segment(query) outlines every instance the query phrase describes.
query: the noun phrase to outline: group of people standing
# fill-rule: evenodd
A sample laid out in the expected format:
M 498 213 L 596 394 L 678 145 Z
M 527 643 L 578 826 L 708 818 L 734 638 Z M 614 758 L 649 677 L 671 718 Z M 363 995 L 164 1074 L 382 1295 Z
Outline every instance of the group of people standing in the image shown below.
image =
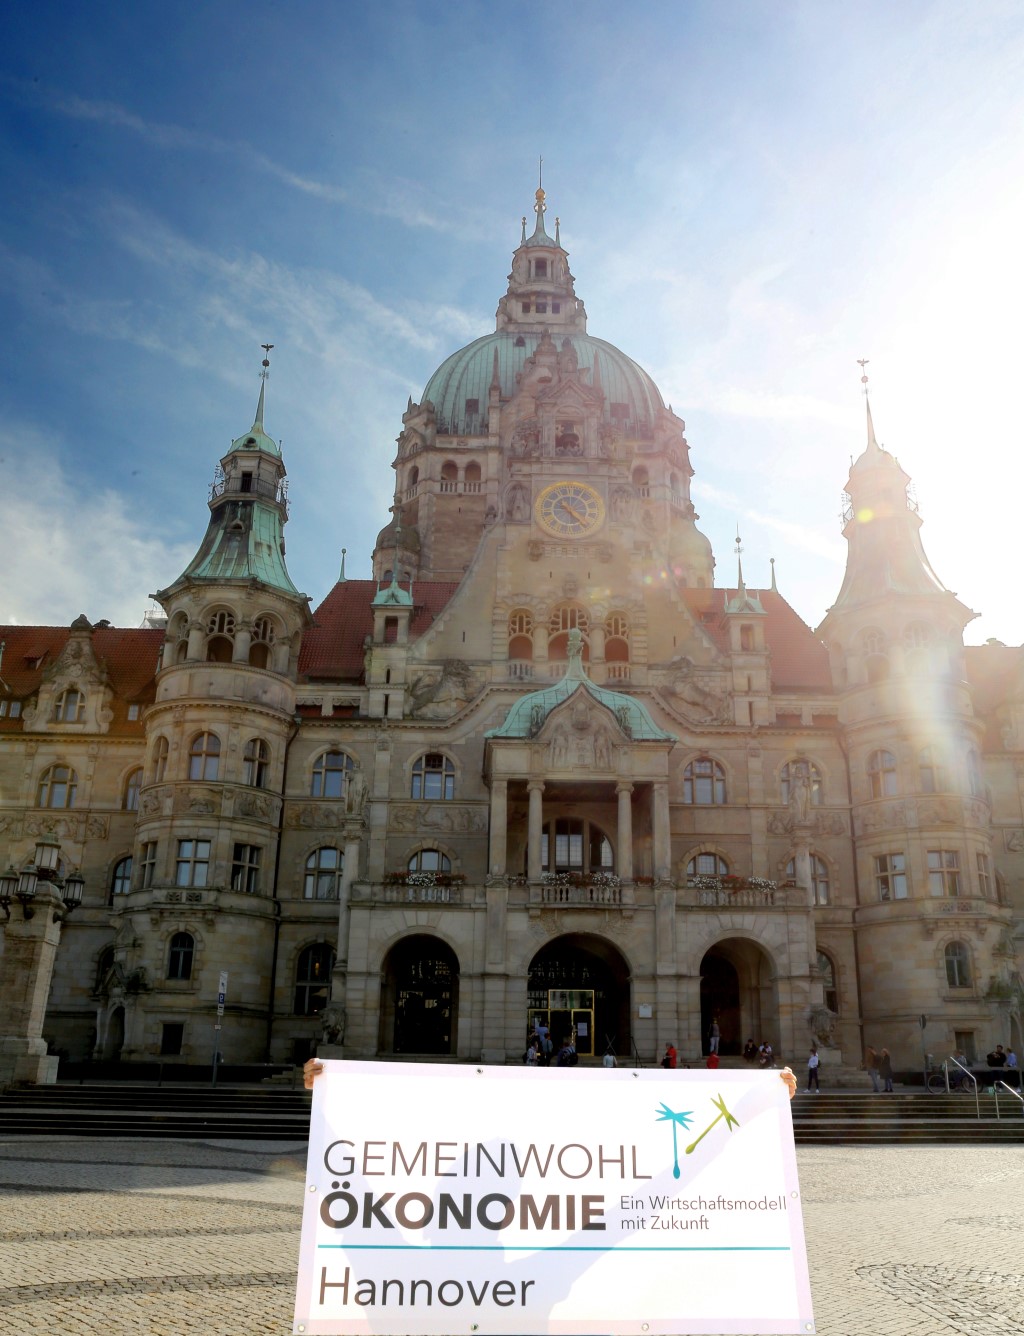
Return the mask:
M 884 1093 L 893 1093 L 893 1071 L 890 1052 L 885 1047 L 879 1052 L 869 1046 L 866 1050 L 864 1066 L 871 1080 L 874 1093 L 882 1093 L 884 1084 Z

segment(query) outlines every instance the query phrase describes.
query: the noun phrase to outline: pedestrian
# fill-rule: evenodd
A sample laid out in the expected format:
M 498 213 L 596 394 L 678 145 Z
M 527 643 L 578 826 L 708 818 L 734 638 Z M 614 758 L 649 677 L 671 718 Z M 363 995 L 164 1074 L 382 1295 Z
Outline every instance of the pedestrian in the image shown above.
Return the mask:
M 564 1040 L 556 1061 L 558 1067 L 562 1068 L 572 1067 L 578 1064 L 578 1055 L 572 1040 L 568 1035 Z
M 712 1017 L 708 1033 L 709 1043 L 709 1052 L 716 1054 L 719 1052 L 720 1037 L 720 1027 L 717 1015 Z
M 774 1054 L 772 1046 L 769 1041 L 763 1041 L 758 1051 L 759 1061 L 760 1068 L 769 1068 L 774 1066 Z
M 706 1067 L 710 1070 L 717 1070 L 720 1064 L 719 1054 L 716 1052 L 710 1052 L 706 1060 Z
M 880 1087 L 878 1057 L 876 1051 L 869 1046 L 866 1050 L 864 1066 L 868 1073 L 871 1080 L 874 1093 L 880 1093 Z
M 539 1047 L 539 1041 L 535 1036 L 529 1045 L 524 1058 L 525 1065 L 537 1067 L 539 1061 L 540 1052 Z
M 806 1092 L 810 1094 L 812 1084 L 816 1093 L 820 1093 L 819 1072 L 819 1057 L 815 1046 L 811 1046 L 807 1066 L 808 1072 Z
M 878 1063 L 878 1068 L 879 1074 L 882 1079 L 885 1093 L 893 1093 L 893 1072 L 890 1054 L 886 1048 L 883 1048 L 879 1056 Z
M 617 1060 L 613 1051 L 610 1048 L 604 1055 L 602 1059 L 602 1065 L 606 1068 L 613 1068 L 617 1067 Z
M 744 1045 L 743 1053 L 743 1057 L 746 1062 L 751 1063 L 756 1062 L 758 1055 L 758 1049 L 752 1038 L 749 1038 Z
M 665 1052 L 661 1061 L 661 1066 L 666 1069 L 676 1069 L 678 1061 L 678 1055 L 675 1046 L 670 1042 L 665 1045 Z

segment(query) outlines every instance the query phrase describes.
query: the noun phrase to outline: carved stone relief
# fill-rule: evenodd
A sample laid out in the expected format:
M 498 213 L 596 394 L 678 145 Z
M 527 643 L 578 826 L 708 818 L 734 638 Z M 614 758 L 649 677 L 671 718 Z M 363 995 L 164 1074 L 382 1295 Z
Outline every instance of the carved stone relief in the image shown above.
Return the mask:
M 488 812 L 484 807 L 453 806 L 449 804 L 410 804 L 391 807 L 389 815 L 389 824 L 396 832 L 413 833 L 424 831 L 452 834 L 466 834 L 484 832 L 488 825 Z

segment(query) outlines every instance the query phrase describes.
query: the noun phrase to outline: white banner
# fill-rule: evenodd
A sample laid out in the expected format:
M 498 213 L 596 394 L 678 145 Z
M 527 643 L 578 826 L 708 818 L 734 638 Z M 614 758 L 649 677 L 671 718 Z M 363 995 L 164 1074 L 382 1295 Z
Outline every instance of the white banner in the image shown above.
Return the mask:
M 298 1333 L 387 1333 L 391 1336 L 607 1333 L 810 1333 L 814 1330 L 788 1093 L 777 1071 L 688 1071 L 490 1067 L 328 1061 L 314 1091 L 294 1330 Z

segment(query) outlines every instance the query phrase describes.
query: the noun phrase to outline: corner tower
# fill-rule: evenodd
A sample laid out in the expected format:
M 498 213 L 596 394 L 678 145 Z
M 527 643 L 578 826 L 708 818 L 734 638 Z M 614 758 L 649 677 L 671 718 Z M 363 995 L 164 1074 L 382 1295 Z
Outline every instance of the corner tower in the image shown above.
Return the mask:
M 974 985 L 996 971 L 992 956 L 1007 914 L 998 904 L 992 865 L 991 811 L 979 761 L 983 726 L 976 717 L 964 667 L 963 628 L 975 615 L 944 586 L 930 565 L 920 539 L 921 521 L 905 470 L 877 441 L 868 401 L 866 449 L 851 466 L 843 512 L 849 557 L 840 594 L 818 629 L 829 650 L 847 756 L 859 903 L 854 924 L 862 973 L 862 1001 L 866 1043 L 910 1050 L 919 1042 L 918 1017 L 925 1013 L 946 1030 L 942 1040 L 934 1030 L 927 1041 L 958 1048 L 963 1034 L 989 1028 L 988 1006 Z M 972 980 L 969 994 L 959 981 Z

